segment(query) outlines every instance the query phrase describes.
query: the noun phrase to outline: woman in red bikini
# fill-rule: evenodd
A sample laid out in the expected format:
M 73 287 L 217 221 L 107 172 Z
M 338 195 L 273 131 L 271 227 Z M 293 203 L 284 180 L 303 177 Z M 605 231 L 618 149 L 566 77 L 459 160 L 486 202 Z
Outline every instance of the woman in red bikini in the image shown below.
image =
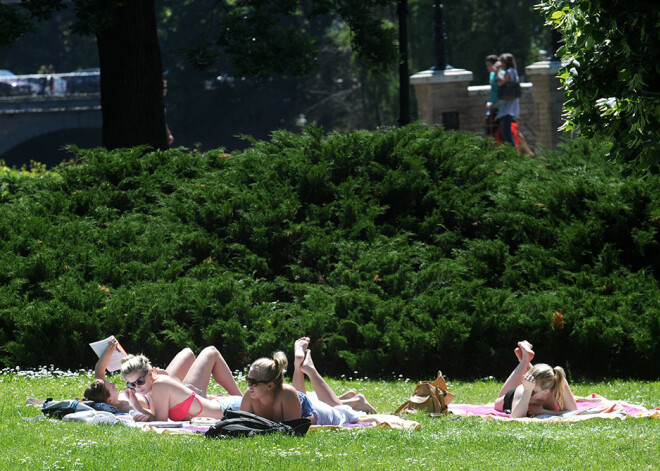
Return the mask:
M 108 346 L 95 365 L 95 378 L 91 385 L 87 388 L 84 394 L 85 399 L 101 403 L 106 403 L 116 408 L 119 413 L 126 413 L 134 409 L 129 402 L 128 397 L 125 391 L 119 392 L 115 384 L 106 378 L 106 370 L 113 353 L 118 347 L 118 341 L 112 336 L 108 342 Z M 183 380 L 195 360 L 195 356 L 193 352 L 190 348 L 185 348 L 174 357 L 165 370 L 155 369 L 162 374 L 167 374 L 175 379 Z M 149 407 L 150 400 L 149 396 L 137 396 L 143 407 Z
M 189 420 L 200 415 L 206 417 L 223 418 L 223 402 L 207 398 L 206 393 L 211 375 L 229 394 L 241 397 L 241 393 L 225 360 L 216 348 L 211 346 L 204 349 L 194 361 L 182 382 L 166 374 L 159 373 L 152 368 L 148 359 L 143 355 L 134 356 L 130 355 L 122 361 L 121 375 L 126 382 L 129 403 L 141 414 L 134 417 L 139 421 L 164 421 L 168 419 L 178 421 Z M 151 407 L 144 407 L 139 401 L 136 392 L 142 395 L 151 394 Z
M 532 366 L 531 362 L 535 355 L 531 344 L 523 339 L 515 350 L 519 363 L 504 384 L 494 404 L 494 408 L 501 412 L 510 413 L 512 418 L 542 415 L 558 415 L 565 412 L 577 410 L 576 400 L 568 384 L 564 370 L 560 367 L 552 367 L 546 364 L 539 364 Z

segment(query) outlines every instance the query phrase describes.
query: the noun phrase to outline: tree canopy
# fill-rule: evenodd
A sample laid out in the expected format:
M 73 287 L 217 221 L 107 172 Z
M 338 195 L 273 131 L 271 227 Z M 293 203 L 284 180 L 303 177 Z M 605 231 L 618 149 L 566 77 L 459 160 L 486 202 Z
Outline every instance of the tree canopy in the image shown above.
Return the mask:
M 100 2 L 85 0 L 21 0 L 20 8 L 4 7 L 0 11 L 0 24 L 8 24 L 0 32 L 0 46 L 9 44 L 27 32 L 31 26 L 30 20 L 43 20 L 72 4 L 76 17 L 71 30 L 84 34 L 93 34 L 97 40 L 101 73 L 101 96 L 103 119 L 103 145 L 109 148 L 126 147 L 144 144 L 157 148 L 167 148 L 162 91 L 162 61 L 157 36 L 155 0 L 111 0 Z M 346 0 L 339 3 L 328 0 L 237 0 L 217 2 L 199 2 L 209 14 L 207 41 L 189 46 L 189 56 L 199 67 L 207 67 L 222 54 L 244 75 L 263 76 L 273 72 L 309 73 L 319 52 L 309 24 L 314 18 L 332 13 L 344 20 L 351 30 L 351 46 L 374 68 L 396 60 L 395 32 L 391 25 L 377 17 L 373 9 L 392 2 L 388 0 Z
M 566 130 L 575 129 L 588 136 L 610 136 L 613 141 L 611 155 L 628 164 L 637 171 L 657 173 L 660 169 L 660 10 L 649 7 L 648 2 L 640 0 L 551 0 L 539 6 L 546 16 L 547 21 L 563 34 L 563 44 L 558 53 L 565 62 L 560 75 L 567 97 L 565 108 L 567 116 Z
M 213 0 L 161 0 L 155 3 L 159 45 L 162 55 L 162 67 L 170 86 L 167 102 L 167 121 L 175 136 L 175 145 L 208 149 L 220 146 L 235 148 L 247 145 L 235 136 L 248 134 L 264 139 L 275 128 L 295 129 L 301 121 L 318 123 L 329 129 L 370 129 L 394 123 L 398 110 L 397 101 L 396 0 L 381 0 L 365 2 L 343 1 L 341 15 L 333 2 L 304 0 L 285 2 L 246 0 L 229 4 Z M 521 68 L 537 59 L 537 49 L 547 48 L 547 30 L 543 28 L 543 16 L 533 10 L 534 0 L 470 0 L 465 2 L 450 2 L 445 5 L 448 62 L 453 66 L 472 70 L 476 85 L 488 81 L 482 58 L 491 53 L 512 52 Z M 33 20 L 52 15 L 52 20 L 35 23 L 31 32 L 0 52 L 0 60 L 17 73 L 34 73 L 42 62 L 52 63 L 59 72 L 99 66 L 96 38 L 113 11 L 124 2 L 113 0 L 98 5 L 100 9 L 95 15 L 92 3 L 79 0 L 70 2 L 30 0 L 29 5 Z M 433 0 L 409 0 L 409 71 L 413 73 L 433 67 Z M 105 86 L 124 79 L 111 75 L 128 67 L 122 48 L 116 47 L 118 65 L 102 72 Z M 17 17 L 29 19 L 27 10 L 13 6 L 7 10 L 14 15 L 8 24 L 17 25 Z M 122 103 L 131 98 L 116 96 L 112 103 Z M 158 78 L 152 78 L 149 85 L 158 91 Z M 153 111 L 161 106 L 154 95 Z M 7 35 L 11 30 L 2 28 L 0 35 Z M 52 10 L 57 4 L 65 10 Z

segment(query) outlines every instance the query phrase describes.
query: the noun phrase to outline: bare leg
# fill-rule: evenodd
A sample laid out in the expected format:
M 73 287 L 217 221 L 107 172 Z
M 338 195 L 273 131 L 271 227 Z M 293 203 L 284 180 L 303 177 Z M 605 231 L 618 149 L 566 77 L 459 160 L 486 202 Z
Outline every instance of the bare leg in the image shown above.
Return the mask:
M 519 145 L 524 154 L 530 155 L 534 155 L 532 151 L 529 147 L 526 140 L 523 135 L 519 130 Z
M 214 346 L 210 346 L 202 350 L 186 375 L 183 381 L 191 384 L 206 394 L 211 374 L 215 380 L 219 384 L 231 395 L 242 395 L 230 369 L 219 351 Z
M 190 348 L 184 348 L 175 356 L 166 368 L 168 375 L 182 381 L 186 375 L 195 360 L 195 356 L 193 352 Z
M 292 386 L 298 391 L 306 393 L 304 374 L 301 369 L 304 360 L 308 350 L 307 350 L 310 340 L 308 337 L 302 337 L 295 342 L 294 347 L 294 369 L 292 379 Z
M 514 352 L 517 358 L 519 363 L 522 361 L 522 351 L 519 346 L 515 348 Z
M 345 398 L 340 397 L 342 404 L 350 406 L 352 409 L 369 413 L 377 413 L 376 409 L 368 402 L 363 394 L 357 394 L 350 398 L 343 399 Z
M 338 396 L 341 401 L 344 402 L 344 400 L 347 400 L 353 398 L 357 395 L 357 392 L 353 389 L 350 390 Z
M 307 350 L 307 351 L 302 364 L 300 370 L 309 377 L 315 392 L 319 400 L 331 406 L 341 405 L 342 403 L 335 393 L 318 372 L 315 367 L 311 355 L 311 351 Z
M 522 384 L 524 374 L 529 370 L 534 354 L 531 344 L 525 340 L 518 343 L 518 347 L 515 351 L 516 355 L 521 354 L 519 363 L 510 375 L 504 384 L 497 398 L 503 397 L 509 390 Z
M 311 351 L 307 349 L 310 340 L 307 336 L 296 340 L 294 347 L 294 368 L 292 384 L 296 390 L 305 393 L 306 391 L 305 387 L 304 374 L 308 375 L 319 400 L 333 406 L 344 404 L 356 410 L 374 413 L 376 412 L 375 408 L 367 401 L 364 395 L 358 393 L 354 390 L 350 390 L 339 396 L 330 387 L 320 375 L 316 369 L 311 356 Z

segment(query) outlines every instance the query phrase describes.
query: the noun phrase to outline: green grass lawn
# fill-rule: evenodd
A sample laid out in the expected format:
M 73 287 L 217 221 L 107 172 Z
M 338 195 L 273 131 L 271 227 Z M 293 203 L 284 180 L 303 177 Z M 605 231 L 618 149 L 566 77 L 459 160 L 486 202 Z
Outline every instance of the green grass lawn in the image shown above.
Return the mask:
M 272 435 L 245 439 L 211 440 L 194 436 L 163 436 L 121 426 L 71 424 L 48 420 L 27 421 L 22 419 L 41 415 L 37 408 L 25 405 L 26 397 L 72 398 L 80 395 L 93 376 L 90 371 L 62 372 L 44 371 L 0 371 L 0 469 L 201 469 L 431 469 L 658 469 L 660 452 L 660 420 L 649 419 L 609 420 L 597 419 L 576 423 L 539 423 L 527 424 L 448 416 L 441 418 L 413 417 L 424 425 L 421 431 L 407 432 L 377 429 L 353 431 L 315 431 L 302 438 Z M 352 388 L 365 393 L 379 412 L 391 412 L 408 397 L 414 388 L 415 380 L 403 378 L 381 381 L 353 377 L 328 380 L 338 393 Z M 582 382 L 571 385 L 577 396 L 595 392 L 611 399 L 623 400 L 652 408 L 660 405 L 660 382 L 614 381 Z M 493 400 L 501 384 L 491 379 L 471 383 L 448 379 L 458 403 L 485 403 Z M 243 378 L 239 374 L 239 385 L 245 389 Z M 212 385 L 210 392 L 222 393 Z

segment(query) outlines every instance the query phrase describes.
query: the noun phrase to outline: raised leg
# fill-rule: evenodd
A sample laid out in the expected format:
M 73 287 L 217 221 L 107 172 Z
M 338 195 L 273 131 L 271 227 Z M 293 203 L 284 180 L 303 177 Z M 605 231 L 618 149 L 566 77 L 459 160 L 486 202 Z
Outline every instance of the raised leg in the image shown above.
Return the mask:
M 195 360 L 195 356 L 193 352 L 190 348 L 184 348 L 173 358 L 167 367 L 166 370 L 169 375 L 182 381 L 188 372 Z
M 319 400 L 331 406 L 342 405 L 341 401 L 329 385 L 325 381 L 318 372 L 315 367 L 311 355 L 311 351 L 307 350 L 302 364 L 300 370 L 309 377 L 315 392 Z
M 242 395 L 230 369 L 219 351 L 214 346 L 210 346 L 202 350 L 186 375 L 183 381 L 191 384 L 202 391 L 205 395 L 206 393 L 211 375 L 230 395 Z
M 534 353 L 532 349 L 532 345 L 528 341 L 524 340 L 518 343 L 518 348 L 514 351 L 519 359 L 519 363 L 507 379 L 498 395 L 498 398 L 504 396 L 509 390 L 522 384 L 523 376 L 531 368 L 531 362 L 534 357 Z
M 310 342 L 309 337 L 303 337 L 294 342 L 294 369 L 292 379 L 292 386 L 298 391 L 305 393 L 306 389 L 305 385 L 304 374 L 301 369 L 304 360 L 307 353 L 307 348 Z

